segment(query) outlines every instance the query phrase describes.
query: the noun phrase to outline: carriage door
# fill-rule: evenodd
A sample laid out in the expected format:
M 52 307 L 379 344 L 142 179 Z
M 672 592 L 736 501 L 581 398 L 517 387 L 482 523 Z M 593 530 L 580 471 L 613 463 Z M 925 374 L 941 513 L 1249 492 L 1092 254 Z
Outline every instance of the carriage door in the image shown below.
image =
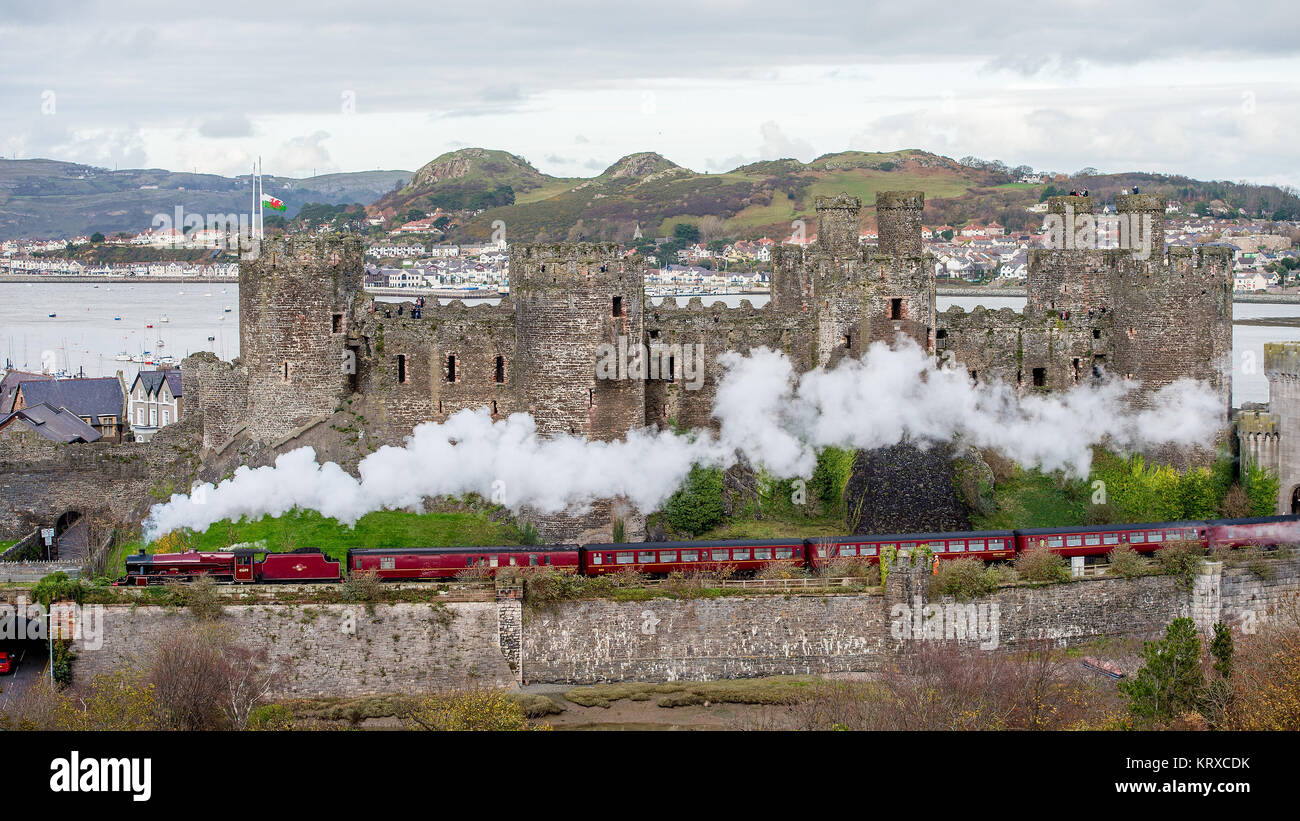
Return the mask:
M 235 563 L 235 581 L 240 582 L 254 582 L 253 565 L 253 557 L 249 555 L 236 556 Z

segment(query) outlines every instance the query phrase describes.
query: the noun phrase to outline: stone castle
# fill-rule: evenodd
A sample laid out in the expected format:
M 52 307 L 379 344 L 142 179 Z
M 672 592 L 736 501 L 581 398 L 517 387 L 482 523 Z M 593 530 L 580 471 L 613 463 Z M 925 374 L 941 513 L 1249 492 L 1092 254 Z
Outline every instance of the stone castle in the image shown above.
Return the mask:
M 569 433 L 601 440 L 619 439 L 633 426 L 709 426 L 717 354 L 765 346 L 784 350 L 801 371 L 827 365 L 903 333 L 942 360 L 960 363 L 976 381 L 1002 379 L 1023 394 L 1069 388 L 1111 372 L 1139 379 L 1151 390 L 1185 376 L 1207 381 L 1222 395 L 1225 426 L 1229 417 L 1232 297 L 1230 252 L 1223 248 L 1163 248 L 1164 198 L 1152 195 L 1121 195 L 1117 210 L 1150 218 L 1150 256 L 1124 250 L 1038 250 L 1031 253 L 1026 310 L 936 310 L 934 265 L 922 246 L 922 192 L 892 191 L 877 195 L 878 245 L 859 244 L 860 199 L 851 196 L 817 197 L 818 237 L 807 247 L 783 245 L 773 252 L 771 298 L 766 306 L 663 302 L 656 306 L 645 294 L 643 272 L 614 243 L 514 244 L 510 253 L 511 293 L 495 305 L 388 303 L 364 292 L 361 239 L 289 237 L 263 246 L 260 258 L 240 264 L 241 357 L 231 364 L 201 353 L 182 364 L 188 415 L 159 444 L 199 458 L 198 478 L 218 479 L 240 464 L 268 464 L 278 453 L 307 444 L 348 468 L 380 445 L 399 444 L 420 422 L 444 420 L 460 409 L 487 407 L 496 418 L 526 410 L 543 434 Z M 639 518 L 609 502 L 580 517 L 531 517 L 547 538 L 609 538 L 617 518 L 631 540 L 643 533 Z M 599 379 L 596 364 L 601 351 L 621 343 L 667 353 L 654 379 Z M 685 363 L 671 353 L 701 345 L 706 363 L 702 385 L 686 385 Z M 1087 196 L 1050 199 L 1049 213 L 1091 213 Z

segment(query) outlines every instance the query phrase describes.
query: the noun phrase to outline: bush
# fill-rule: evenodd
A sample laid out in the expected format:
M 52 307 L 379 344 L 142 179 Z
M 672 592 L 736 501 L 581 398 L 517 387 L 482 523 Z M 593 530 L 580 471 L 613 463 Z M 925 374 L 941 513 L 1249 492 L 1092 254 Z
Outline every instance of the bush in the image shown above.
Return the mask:
M 409 729 L 436 731 L 514 731 L 534 729 L 534 725 L 528 720 L 523 705 L 500 690 L 482 689 L 471 689 L 438 694 L 422 699 L 402 717 Z
M 224 610 L 222 599 L 215 580 L 209 576 L 202 576 L 189 583 L 185 591 L 185 600 L 190 610 L 198 621 L 214 621 L 220 618 Z
M 1127 544 L 1119 544 L 1110 553 L 1110 572 L 1128 579 L 1151 574 L 1155 569 L 1154 563 Z
M 355 572 L 349 575 L 343 582 L 340 589 L 340 597 L 344 602 L 373 603 L 379 598 L 383 583 L 375 572 L 371 571 Z
M 1231 519 L 1249 517 L 1252 511 L 1251 502 L 1244 489 L 1238 484 L 1234 483 L 1230 487 L 1220 505 L 1220 512 L 1223 517 Z
M 670 524 L 676 529 L 695 536 L 707 530 L 722 521 L 725 515 L 725 506 L 723 500 L 723 476 L 720 470 L 697 467 L 693 467 L 682 487 L 671 497 L 665 506 L 664 512 Z
M 1276 511 L 1277 499 L 1280 487 L 1280 481 L 1277 475 L 1268 469 L 1251 464 L 1247 467 L 1242 483 L 1246 494 L 1250 500 L 1251 516 L 1264 516 L 1273 515 Z
M 32 593 L 34 600 L 48 608 L 52 602 L 71 601 L 81 603 L 85 595 L 87 588 L 80 580 L 71 580 L 64 571 L 59 571 L 42 578 L 33 588 Z
M 987 572 L 982 561 L 970 558 L 964 558 L 955 560 L 941 561 L 932 583 L 932 590 L 942 595 L 951 595 L 962 601 L 972 598 L 988 595 L 997 589 L 998 581 L 996 577 Z
M 1164 574 L 1177 577 L 1179 588 L 1190 591 L 1195 576 L 1201 566 L 1206 551 L 1202 545 L 1196 542 L 1174 541 L 1155 551 L 1155 558 Z
M 1039 545 L 1019 554 L 1014 562 L 1015 570 L 1019 578 L 1027 581 L 1053 583 L 1066 582 L 1071 579 L 1071 572 L 1064 558 Z

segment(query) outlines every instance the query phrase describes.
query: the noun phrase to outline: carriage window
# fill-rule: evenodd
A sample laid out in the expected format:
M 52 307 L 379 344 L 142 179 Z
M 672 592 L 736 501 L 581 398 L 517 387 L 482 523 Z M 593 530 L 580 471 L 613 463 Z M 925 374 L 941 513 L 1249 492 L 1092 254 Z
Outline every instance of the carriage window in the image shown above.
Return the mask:
M 1194 539 L 1198 538 L 1197 530 L 1193 529 L 1189 529 L 1184 532 L 1184 538 L 1189 539 Z
M 380 557 L 380 570 L 395 570 L 395 557 Z
M 792 548 L 782 547 L 778 547 L 775 551 L 775 557 L 778 559 L 787 559 L 792 557 L 793 553 Z
M 511 566 L 517 566 L 517 557 L 513 555 L 509 556 L 509 560 L 508 564 Z
M 1096 535 L 1089 535 L 1084 538 L 1084 544 L 1092 546 L 1100 544 L 1100 537 Z
M 659 551 L 659 561 L 662 563 L 673 563 L 677 561 L 677 555 L 676 551 Z
M 758 548 L 754 550 L 754 560 L 770 560 L 772 557 L 772 548 Z
M 354 567 L 354 569 L 360 570 L 362 567 L 362 560 L 360 557 L 356 557 Z
M 499 566 L 499 556 L 494 555 L 490 557 L 488 563 L 490 567 L 495 568 Z
M 548 565 L 552 564 L 551 558 L 548 554 L 543 557 L 543 564 Z
M 681 551 L 681 558 L 682 562 L 695 562 L 699 561 L 699 555 L 697 551 Z
M 736 549 L 733 553 L 733 558 L 736 560 L 750 560 L 750 549 Z
M 984 548 L 984 540 L 968 540 L 968 551 L 982 551 Z
M 616 561 L 620 564 L 630 564 L 634 562 L 634 554 L 631 552 L 618 552 L 616 555 Z
M 1047 538 L 1047 544 L 1049 548 L 1057 548 L 1062 547 L 1064 543 L 1063 538 L 1059 536 Z
M 1118 534 L 1103 534 L 1102 539 L 1103 544 L 1111 545 L 1118 544 L 1119 540 Z
M 933 544 L 933 552 L 938 553 L 943 553 L 947 550 L 945 542 L 940 541 Z
M 880 550 L 895 549 L 896 545 L 892 543 L 885 543 L 879 545 Z
M 838 556 L 857 556 L 857 545 L 840 545 Z
M 899 549 L 909 551 L 916 547 L 916 543 L 911 542 L 899 543 Z
M 1082 536 L 1070 536 L 1066 538 L 1066 546 L 1076 547 L 1082 545 Z
M 965 548 L 965 541 L 950 541 L 948 544 L 949 552 L 964 552 Z
M 877 553 L 877 547 L 873 545 L 874 546 L 863 546 L 861 553 L 864 556 L 875 556 Z
M 1005 544 L 1004 540 L 998 539 L 991 539 L 987 541 L 987 550 L 1000 550 L 1004 549 Z
M 656 554 L 652 551 L 642 551 L 637 553 L 637 563 L 654 563 L 656 559 Z
M 466 559 L 466 567 L 472 567 L 475 565 L 475 561 L 474 557 L 470 557 Z
M 529 554 L 529 566 L 537 566 L 539 562 L 538 563 L 538 558 L 536 554 Z
M 592 553 L 591 556 L 591 564 L 599 565 L 603 563 L 603 554 L 599 553 Z
M 725 561 L 729 559 L 729 550 L 725 549 L 721 549 L 719 550 L 711 550 L 711 556 L 712 560 L 719 561 Z
M 1146 541 L 1145 535 L 1142 531 L 1131 533 L 1128 541 L 1133 544 L 1142 543 Z
M 828 548 L 824 545 L 819 545 L 817 551 L 818 557 L 822 558 L 826 558 L 828 554 Z
M 1153 543 L 1162 542 L 1164 537 L 1162 532 L 1157 531 L 1148 532 L 1148 541 Z
M 1165 536 L 1167 540 L 1178 540 L 1180 537 L 1180 532 L 1176 530 L 1174 531 L 1166 531 Z

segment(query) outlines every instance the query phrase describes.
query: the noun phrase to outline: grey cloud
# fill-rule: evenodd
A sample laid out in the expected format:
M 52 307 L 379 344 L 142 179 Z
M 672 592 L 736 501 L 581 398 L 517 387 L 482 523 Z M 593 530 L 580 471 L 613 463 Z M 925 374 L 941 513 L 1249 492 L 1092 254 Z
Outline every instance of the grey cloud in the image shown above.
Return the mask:
M 201 136 L 211 138 L 226 138 L 247 137 L 252 135 L 253 131 L 251 122 L 246 115 L 238 114 L 231 114 L 210 119 L 201 123 L 198 128 L 198 132 Z

